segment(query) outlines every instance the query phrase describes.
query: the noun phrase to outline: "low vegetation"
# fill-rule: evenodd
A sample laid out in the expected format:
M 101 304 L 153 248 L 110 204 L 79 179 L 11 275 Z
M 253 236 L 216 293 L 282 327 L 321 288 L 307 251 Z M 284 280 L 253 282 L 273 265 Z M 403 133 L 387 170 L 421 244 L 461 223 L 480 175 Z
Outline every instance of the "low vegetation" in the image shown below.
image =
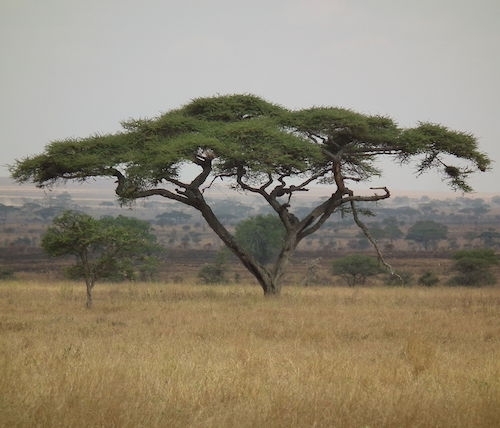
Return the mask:
M 499 288 L 428 287 L 286 287 L 280 299 L 262 299 L 258 287 L 241 285 L 103 284 L 96 291 L 94 308 L 89 312 L 81 303 L 85 292 L 78 282 L 1 281 L 0 286 L 0 426 L 100 427 L 105 426 L 134 427 L 307 427 L 493 427 L 500 421 L 500 361 Z

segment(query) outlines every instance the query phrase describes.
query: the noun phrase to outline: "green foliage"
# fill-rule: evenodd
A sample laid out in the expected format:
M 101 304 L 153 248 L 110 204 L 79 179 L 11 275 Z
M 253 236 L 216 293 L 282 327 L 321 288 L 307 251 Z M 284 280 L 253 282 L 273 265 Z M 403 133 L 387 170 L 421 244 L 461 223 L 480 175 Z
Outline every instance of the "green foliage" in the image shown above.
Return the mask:
M 425 271 L 419 278 L 418 281 L 419 285 L 421 285 L 429 287 L 437 285 L 440 281 L 438 276 L 433 272 L 429 271 Z
M 450 285 L 471 286 L 477 286 L 492 285 L 497 282 L 496 278 L 490 270 L 491 266 L 499 264 L 499 258 L 492 249 L 476 249 L 474 250 L 462 250 L 455 253 L 453 257 L 455 261 L 453 268 L 458 273 L 449 281 Z
M 462 132 L 452 132 L 447 128 L 440 125 L 429 123 L 421 123 L 418 127 L 411 129 L 404 130 L 399 137 L 399 143 L 402 150 L 401 160 L 405 161 L 411 156 L 420 155 L 422 160 L 419 161 L 417 168 L 417 173 L 422 173 L 433 168 L 442 169 L 444 178 L 448 180 L 452 188 L 470 192 L 472 189 L 466 182 L 467 177 L 472 172 L 470 168 L 465 168 L 453 165 L 445 164 L 441 155 L 450 155 L 458 159 L 469 159 L 473 161 L 476 168 L 481 171 L 487 171 L 491 162 L 486 155 L 478 151 L 476 139 L 470 134 Z
M 47 145 L 43 153 L 16 161 L 10 168 L 11 175 L 18 182 L 31 181 L 42 187 L 66 180 L 84 181 L 98 177 L 110 177 L 116 181 L 116 193 L 123 204 L 152 196 L 169 198 L 198 210 L 212 229 L 257 279 L 266 293 L 278 293 L 280 288 L 277 284 L 289 259 L 300 241 L 320 229 L 331 215 L 354 202 L 374 202 L 390 197 L 389 189 L 371 195 L 359 194 L 348 187 L 350 182 L 366 181 L 380 174 L 378 167 L 380 158 L 387 158 L 405 163 L 415 160 L 418 174 L 432 169 L 440 171 L 453 188 L 471 191 L 466 181 L 471 172 L 488 170 L 491 160 L 477 149 L 477 140 L 471 135 L 451 130 L 439 125 L 423 123 L 412 129 L 401 129 L 389 117 L 366 115 L 342 108 L 318 107 L 293 111 L 271 103 L 253 95 L 237 94 L 196 99 L 184 106 L 152 119 L 134 119 L 123 122 L 121 132 L 53 142 Z M 286 238 L 281 240 L 281 252 L 271 248 L 260 238 L 255 238 L 248 247 L 241 247 L 205 198 L 204 192 L 216 179 L 227 180 L 232 187 L 262 197 L 279 217 L 285 230 Z M 313 208 L 300 221 L 291 210 L 297 192 L 307 191 L 312 183 L 325 183 L 332 186 L 331 196 Z M 279 252 L 273 268 L 261 265 L 272 259 Z M 180 174 L 190 165 L 188 178 Z M 248 251 L 253 251 L 259 260 L 249 256 Z
M 55 219 L 42 238 L 42 247 L 49 255 L 56 256 L 73 255 L 77 257 L 77 264 L 69 270 L 68 274 L 72 277 L 84 278 L 92 283 L 99 279 L 119 280 L 135 278 L 136 269 L 141 270 L 151 271 L 152 260 L 159 254 L 160 248 L 156 243 L 156 238 L 150 232 L 150 225 L 146 222 L 136 219 L 122 216 L 97 219 L 85 214 L 73 211 L 67 211 Z
M 152 119 L 129 120 L 122 123 L 124 132 L 51 142 L 42 154 L 17 161 L 10 169 L 13 178 L 20 182 L 32 181 L 41 186 L 48 185 L 59 179 L 83 180 L 98 176 L 123 176 L 122 197 L 134 199 L 135 191 L 148 189 L 164 180 L 178 179 L 179 168 L 187 162 L 195 162 L 208 153 L 217 160 L 217 171 L 227 175 L 243 168 L 249 177 L 271 174 L 300 174 L 324 171 L 321 175 L 323 180 L 331 180 L 328 167 L 335 158 L 341 158 L 345 169 L 344 173 L 364 180 L 379 172 L 375 166 L 375 158 L 381 156 L 393 156 L 406 163 L 414 156 L 421 159 L 416 171 L 420 173 L 432 168 L 441 170 L 454 189 L 471 190 L 464 179 L 475 169 L 487 170 L 491 160 L 478 150 L 475 138 L 468 134 L 449 130 L 442 126 L 424 123 L 413 129 L 401 129 L 388 117 L 363 115 L 347 109 L 326 107 L 291 111 L 252 95 L 229 95 L 196 99 L 185 106 Z M 445 165 L 444 160 L 451 155 L 469 166 Z
M 200 269 L 198 273 L 198 277 L 201 282 L 205 284 L 223 284 L 229 282 L 226 276 L 227 270 L 226 262 L 227 256 L 225 250 L 218 253 L 215 262 L 210 264 L 206 264 Z
M 373 276 L 383 271 L 379 264 L 378 260 L 374 257 L 364 255 L 356 254 L 347 256 L 337 259 L 332 262 L 332 273 L 335 275 L 340 275 L 344 277 L 348 285 L 352 286 L 365 283 L 367 277 Z
M 254 257 L 259 263 L 263 264 L 271 262 L 276 258 L 281 248 L 285 234 L 285 230 L 280 220 L 275 216 L 270 214 L 268 215 L 259 215 L 240 222 L 236 227 L 235 238 L 240 245 Z
M 448 234 L 448 229 L 446 225 L 430 220 L 425 220 L 423 221 L 419 221 L 409 228 L 406 239 L 417 242 L 423 246 L 425 250 L 435 247 L 438 241 L 441 240 L 446 239 Z

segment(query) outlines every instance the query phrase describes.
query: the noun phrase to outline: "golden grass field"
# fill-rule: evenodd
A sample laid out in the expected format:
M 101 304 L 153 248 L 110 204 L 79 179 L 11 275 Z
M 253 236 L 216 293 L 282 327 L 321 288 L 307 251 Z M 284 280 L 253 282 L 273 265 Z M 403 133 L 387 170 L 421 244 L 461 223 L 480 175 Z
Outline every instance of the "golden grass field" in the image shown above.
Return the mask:
M 500 288 L 397 288 L 287 287 L 280 298 L 263 299 L 258 286 L 207 286 L 183 284 L 96 284 L 94 309 L 84 309 L 84 284 L 66 282 L 46 283 L 34 281 L 0 282 L 0 426 L 5 427 L 453 427 L 500 427 Z

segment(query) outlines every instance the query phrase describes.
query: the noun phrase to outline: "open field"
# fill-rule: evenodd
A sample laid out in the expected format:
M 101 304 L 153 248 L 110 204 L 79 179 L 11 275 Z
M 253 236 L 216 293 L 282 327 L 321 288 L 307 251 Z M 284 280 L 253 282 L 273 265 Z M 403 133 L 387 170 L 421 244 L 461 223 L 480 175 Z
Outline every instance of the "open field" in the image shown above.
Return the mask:
M 96 285 L 94 309 L 84 309 L 84 285 L 65 282 L 10 281 L 0 283 L 0 426 L 5 427 L 375 427 L 492 427 L 500 424 L 500 288 L 467 289 L 461 288 L 309 288 L 286 287 L 281 298 L 264 299 L 256 286 L 207 286 L 162 284 Z

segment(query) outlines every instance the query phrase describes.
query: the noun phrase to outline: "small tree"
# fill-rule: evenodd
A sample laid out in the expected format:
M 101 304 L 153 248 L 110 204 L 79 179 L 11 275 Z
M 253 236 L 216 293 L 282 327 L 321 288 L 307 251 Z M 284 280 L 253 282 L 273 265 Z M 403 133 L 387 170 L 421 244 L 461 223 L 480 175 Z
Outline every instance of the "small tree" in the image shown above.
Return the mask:
M 50 255 L 54 256 L 75 255 L 78 263 L 71 268 L 71 275 L 85 278 L 87 299 L 86 305 L 89 309 L 92 305 L 92 293 L 95 283 L 99 279 L 132 279 L 134 275 L 134 268 L 143 262 L 151 269 L 151 259 L 158 252 L 160 247 L 156 243 L 156 239 L 150 232 L 149 224 L 140 220 L 120 216 L 116 218 L 108 217 L 99 220 L 83 213 L 72 211 L 67 211 L 53 220 L 53 225 L 48 228 L 42 238 L 42 248 Z
M 367 277 L 376 275 L 382 271 L 379 263 L 377 259 L 371 256 L 355 254 L 343 257 L 332 262 L 332 270 L 333 274 L 343 276 L 350 287 L 359 284 L 364 284 Z
M 447 238 L 448 230 L 446 225 L 430 220 L 416 222 L 408 231 L 406 239 L 414 241 L 422 245 L 425 250 L 431 249 L 436 247 L 438 241 L 442 240 Z
M 469 286 L 492 285 L 496 283 L 496 277 L 490 272 L 490 267 L 499 263 L 498 257 L 492 249 L 476 249 L 474 250 L 462 250 L 455 253 L 453 257 L 455 258 L 454 268 L 457 273 L 450 281 L 450 285 Z
M 236 241 L 261 264 L 266 264 L 271 262 L 277 257 L 282 246 L 285 235 L 285 230 L 281 222 L 277 216 L 269 215 L 259 215 L 240 222 L 236 227 L 235 236 Z

